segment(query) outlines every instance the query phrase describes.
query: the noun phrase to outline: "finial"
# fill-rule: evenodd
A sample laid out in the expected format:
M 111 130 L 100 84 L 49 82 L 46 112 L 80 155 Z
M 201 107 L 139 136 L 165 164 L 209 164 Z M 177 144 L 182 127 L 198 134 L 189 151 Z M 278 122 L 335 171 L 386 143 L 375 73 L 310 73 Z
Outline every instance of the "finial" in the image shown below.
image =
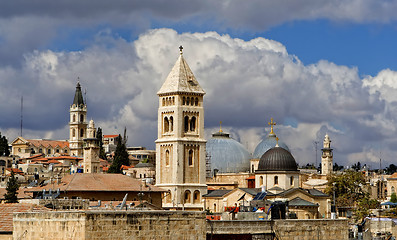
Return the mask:
M 183 48 L 182 44 L 179 48 L 181 56 L 183 53 Z
M 279 139 L 280 138 L 276 137 L 276 146 L 274 147 L 279 147 L 278 143 Z
M 222 121 L 220 121 L 220 128 L 219 132 L 223 132 L 222 127 Z
M 276 124 L 277 123 L 273 121 L 273 118 L 270 119 L 272 120 L 268 123 L 271 127 L 271 129 L 270 134 L 274 134 L 273 128 Z

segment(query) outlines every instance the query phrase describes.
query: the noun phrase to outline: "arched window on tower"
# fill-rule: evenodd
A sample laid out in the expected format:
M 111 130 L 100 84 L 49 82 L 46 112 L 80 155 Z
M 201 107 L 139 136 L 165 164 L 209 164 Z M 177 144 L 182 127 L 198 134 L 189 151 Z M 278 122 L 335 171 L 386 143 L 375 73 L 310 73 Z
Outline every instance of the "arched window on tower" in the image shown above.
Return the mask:
M 274 179 L 274 185 L 278 185 L 278 176 L 275 176 Z
M 173 132 L 173 118 L 174 117 L 170 116 L 169 125 L 170 123 L 170 131 Z
M 185 105 L 186 103 L 186 98 L 185 97 L 181 98 L 184 99 L 182 101 L 182 105 Z
M 164 120 L 164 133 L 168 132 L 169 130 L 169 121 L 167 117 L 165 117 Z
M 186 104 L 187 105 L 191 104 L 190 103 L 190 97 L 187 97 Z
M 291 186 L 294 185 L 294 177 L 292 175 L 290 178 L 290 184 Z
M 195 101 L 195 106 L 198 106 L 198 98 L 196 96 Z
M 84 115 L 82 113 L 80 116 L 80 122 L 84 122 Z
M 75 129 L 72 129 L 72 137 L 75 137 L 76 133 L 75 134 Z
M 189 126 L 189 120 L 188 116 L 185 116 L 184 119 L 184 132 L 188 132 Z
M 195 131 L 196 125 L 196 117 L 193 116 L 190 121 L 190 131 Z
M 170 154 L 169 150 L 166 150 L 165 155 L 166 165 L 168 166 L 170 163 L 169 158 L 171 157 L 169 156 Z
M 71 121 L 75 122 L 76 120 L 76 116 L 77 115 L 73 114 L 73 120 Z
M 195 190 L 193 196 L 193 203 L 196 203 L 194 204 L 199 203 L 200 203 L 200 192 L 197 190 Z
M 80 137 L 84 137 L 84 129 L 80 129 Z
M 193 165 L 193 150 L 189 150 L 188 155 L 188 165 L 191 166 Z
M 186 190 L 184 194 L 184 203 L 191 203 L 191 192 L 188 190 Z

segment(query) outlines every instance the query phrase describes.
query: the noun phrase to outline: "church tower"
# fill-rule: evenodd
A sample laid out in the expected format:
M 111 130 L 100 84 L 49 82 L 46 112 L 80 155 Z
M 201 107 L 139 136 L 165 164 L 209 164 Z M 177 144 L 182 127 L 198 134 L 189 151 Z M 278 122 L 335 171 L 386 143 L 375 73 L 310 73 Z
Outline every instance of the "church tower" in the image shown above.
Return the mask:
M 329 134 L 326 134 L 324 139 L 323 144 L 321 166 L 321 173 L 324 175 L 328 175 L 332 173 L 333 169 L 333 150 L 331 147 L 331 141 L 328 135 Z
M 70 138 L 69 142 L 70 154 L 72 156 L 83 156 L 83 139 L 86 138 L 86 134 L 87 124 L 86 119 L 87 111 L 87 107 L 84 101 L 81 89 L 80 83 L 78 81 L 76 88 L 74 99 L 73 103 L 70 108 L 70 120 L 69 124 L 70 132 Z
M 163 201 L 163 207 L 169 209 L 203 210 L 203 204 L 201 200 L 201 196 L 207 193 L 205 151 L 206 141 L 204 138 L 204 118 L 203 97 L 205 93 L 196 79 L 184 58 L 181 45 L 180 50 L 180 55 L 174 66 L 157 94 L 159 98 L 158 121 L 158 138 L 156 141 L 156 186 L 169 190 Z
M 84 173 L 99 173 L 100 166 L 99 155 L 100 148 L 99 147 L 99 139 L 97 139 L 95 125 L 93 120 L 91 120 L 87 129 L 87 138 L 84 139 L 84 156 L 83 160 L 84 168 Z

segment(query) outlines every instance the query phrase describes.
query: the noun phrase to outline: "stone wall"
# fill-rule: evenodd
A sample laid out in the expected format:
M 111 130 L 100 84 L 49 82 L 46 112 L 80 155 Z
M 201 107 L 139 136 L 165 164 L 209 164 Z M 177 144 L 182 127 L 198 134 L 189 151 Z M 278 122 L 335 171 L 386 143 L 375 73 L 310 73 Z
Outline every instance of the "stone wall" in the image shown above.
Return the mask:
M 311 240 L 315 239 L 328 240 L 334 240 L 337 235 L 337 240 L 348 240 L 348 230 L 349 228 L 347 220 L 293 220 L 290 219 L 286 220 L 278 220 L 272 221 L 268 220 L 256 221 L 208 221 L 207 228 L 207 238 L 210 239 L 212 234 L 213 239 L 217 239 L 216 235 L 231 235 L 231 234 L 244 236 L 250 234 L 253 240 L 255 235 L 262 236 L 264 237 L 273 234 L 284 240 Z
M 163 211 L 78 211 L 64 212 L 35 213 L 18 213 L 14 215 L 14 224 L 13 239 L 21 239 L 99 239 L 135 239 L 139 240 L 154 239 L 189 239 L 200 240 L 205 239 L 206 229 L 205 215 L 201 212 Z

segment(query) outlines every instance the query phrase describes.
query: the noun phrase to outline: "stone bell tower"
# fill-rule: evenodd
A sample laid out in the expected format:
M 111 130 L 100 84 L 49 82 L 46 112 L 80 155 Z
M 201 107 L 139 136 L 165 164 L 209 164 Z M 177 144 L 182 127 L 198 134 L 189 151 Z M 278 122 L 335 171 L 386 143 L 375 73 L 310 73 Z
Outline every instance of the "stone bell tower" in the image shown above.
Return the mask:
M 158 120 L 158 138 L 156 141 L 156 186 L 169 190 L 163 201 L 163 207 L 169 209 L 203 210 L 203 204 L 201 200 L 202 195 L 207 193 L 206 178 L 205 148 L 206 144 L 204 137 L 204 116 L 203 97 L 205 93 L 196 79 L 184 58 L 181 45 L 180 50 L 180 55 L 174 66 L 157 94 L 159 97 Z
M 87 138 L 84 139 L 84 147 L 83 145 L 84 153 L 83 163 L 84 167 L 84 173 L 99 173 L 100 165 L 99 155 L 100 149 L 99 144 L 99 140 L 96 135 L 96 131 L 94 122 L 95 121 L 91 120 L 87 129 Z
M 333 150 L 331 147 L 331 141 L 328 135 L 329 134 L 326 134 L 323 143 L 322 153 L 321 168 L 321 173 L 324 175 L 328 175 L 332 173 L 333 169 Z
M 87 123 L 86 121 L 87 111 L 87 107 L 84 101 L 81 89 L 80 83 L 78 81 L 76 88 L 73 104 L 70 107 L 70 120 L 69 124 L 70 132 L 69 146 L 70 150 L 70 155 L 73 156 L 79 156 L 79 157 L 83 156 L 83 139 L 86 138 Z

